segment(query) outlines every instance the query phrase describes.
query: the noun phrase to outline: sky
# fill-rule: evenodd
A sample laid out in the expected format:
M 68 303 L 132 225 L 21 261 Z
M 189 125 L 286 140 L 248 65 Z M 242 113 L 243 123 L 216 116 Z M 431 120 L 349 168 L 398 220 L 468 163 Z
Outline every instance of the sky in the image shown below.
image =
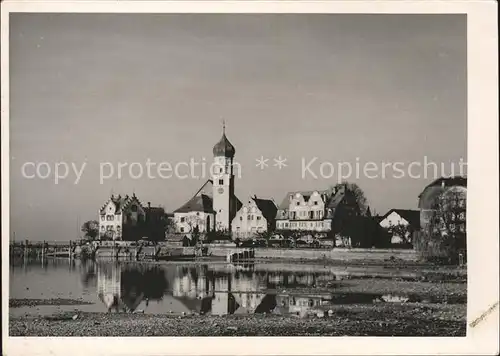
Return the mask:
M 440 174 L 450 174 L 452 164 L 457 175 L 459 160 L 467 161 L 466 15 L 262 14 L 48 14 L 10 14 L 10 171 L 11 235 L 16 232 L 16 239 L 45 240 L 69 240 L 78 238 L 82 222 L 97 218 L 98 211 L 111 194 L 136 194 L 141 201 L 173 211 L 187 201 L 210 176 L 201 177 L 201 165 L 188 178 L 160 176 L 155 169 L 159 163 L 200 162 L 212 163 L 212 148 L 222 135 L 222 119 L 225 123 L 227 136 L 236 149 L 235 161 L 240 165 L 240 177 L 236 177 L 236 195 L 244 202 L 252 194 L 280 202 L 288 191 L 325 189 L 339 182 L 339 163 L 350 164 L 354 172 L 344 180 L 358 184 L 365 193 L 372 212 L 383 214 L 391 208 L 416 209 L 418 196 L 424 187 Z M 410 178 L 407 167 L 413 162 L 424 163 L 424 156 L 430 162 L 443 163 L 444 172 L 413 170 Z M 407 170 L 403 177 L 390 170 L 382 178 L 381 162 L 398 162 Z M 61 161 L 70 168 L 67 178 L 55 182 L 54 168 Z M 46 179 L 44 166 L 37 177 L 33 165 L 45 162 L 52 170 Z M 378 169 L 363 175 L 363 166 L 371 161 Z M 256 158 L 266 158 L 268 167 L 256 167 Z M 148 178 L 146 173 L 147 161 L 156 164 Z M 286 159 L 286 166 L 276 167 L 274 159 Z M 72 167 L 78 170 L 85 164 L 78 181 Z M 112 166 L 114 173 L 101 180 L 101 170 L 108 175 Z M 179 166 L 180 175 L 188 173 L 188 168 Z M 355 174 L 356 161 L 361 169 L 359 176 Z M 118 178 L 118 163 L 124 168 Z M 140 178 L 138 164 L 144 169 Z

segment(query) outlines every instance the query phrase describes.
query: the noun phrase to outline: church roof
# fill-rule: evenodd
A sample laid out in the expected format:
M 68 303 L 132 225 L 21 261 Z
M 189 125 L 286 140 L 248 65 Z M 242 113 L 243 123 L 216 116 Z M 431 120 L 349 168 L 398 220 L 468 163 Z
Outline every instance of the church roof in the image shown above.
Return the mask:
M 191 199 L 179 208 L 174 211 L 174 213 L 202 212 L 211 213 L 216 213 L 213 209 L 213 180 L 208 180 L 204 184 Z M 235 206 L 237 212 L 242 205 L 241 201 L 234 195 L 231 198 L 231 203 L 236 205 Z
M 204 184 L 189 201 L 173 212 L 175 213 L 198 212 L 202 212 L 213 213 L 213 205 L 212 190 L 213 184 L 212 180 L 207 180 Z
M 213 147 L 213 154 L 216 158 L 220 156 L 233 158 L 235 154 L 235 149 L 234 147 L 227 138 L 225 134 L 225 129 L 222 136 L 222 137 L 218 143 Z

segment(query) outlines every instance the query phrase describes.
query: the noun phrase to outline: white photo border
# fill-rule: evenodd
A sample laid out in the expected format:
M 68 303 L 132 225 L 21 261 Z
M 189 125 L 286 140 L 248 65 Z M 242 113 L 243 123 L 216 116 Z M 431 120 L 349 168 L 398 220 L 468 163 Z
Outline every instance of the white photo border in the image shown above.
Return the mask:
M 4 350 L 7 355 L 139 355 L 251 355 L 255 354 L 276 355 L 360 355 L 401 354 L 416 355 L 433 354 L 454 355 L 477 354 L 498 354 L 499 330 L 499 282 L 498 133 L 498 62 L 497 1 L 424 1 L 183 1 L 9 1 L 2 1 L 1 16 L 1 97 L 2 248 L 2 325 Z M 9 238 L 9 16 L 11 12 L 128 13 L 360 13 L 418 13 L 422 14 L 449 13 L 467 15 L 468 151 L 468 212 L 467 217 L 468 239 L 468 272 L 467 337 L 249 337 L 156 337 L 152 338 L 130 337 L 54 338 L 48 337 L 9 337 L 8 306 L 9 270 L 8 260 Z

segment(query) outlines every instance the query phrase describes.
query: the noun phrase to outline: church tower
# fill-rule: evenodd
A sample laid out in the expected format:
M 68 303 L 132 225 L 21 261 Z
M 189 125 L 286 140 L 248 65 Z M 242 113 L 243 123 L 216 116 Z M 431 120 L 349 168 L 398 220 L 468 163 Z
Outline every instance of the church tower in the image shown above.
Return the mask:
M 215 230 L 231 232 L 231 222 L 236 213 L 234 190 L 234 182 L 233 161 L 235 153 L 235 148 L 229 141 L 225 134 L 225 124 L 223 124 L 223 134 L 221 140 L 213 147 L 214 163 L 212 167 L 213 189 L 213 209 L 215 212 Z

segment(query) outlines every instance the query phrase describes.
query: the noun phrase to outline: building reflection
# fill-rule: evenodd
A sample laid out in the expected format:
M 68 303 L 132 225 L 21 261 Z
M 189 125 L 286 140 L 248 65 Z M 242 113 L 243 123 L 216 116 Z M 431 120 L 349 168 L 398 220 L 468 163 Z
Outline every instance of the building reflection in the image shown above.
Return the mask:
M 149 304 L 149 300 L 161 300 L 168 287 L 168 284 L 161 269 L 156 267 L 117 265 L 106 264 L 98 265 L 97 291 L 99 299 L 101 300 L 109 311 L 133 312 L 144 300 L 147 307 Z
M 293 295 L 293 288 L 313 286 L 321 275 L 304 273 L 255 271 L 252 265 L 208 265 L 186 266 L 173 265 L 165 266 L 126 264 L 97 264 L 97 293 L 99 298 L 109 311 L 124 312 L 133 312 L 140 308 L 147 312 L 161 313 L 174 312 L 196 312 L 202 314 L 210 313 L 214 315 L 268 313 L 275 311 L 286 313 L 302 313 L 325 303 L 328 299 L 328 295 Z M 290 288 L 289 293 L 277 292 L 279 288 Z M 150 301 L 158 302 L 151 306 Z M 89 273 L 96 273 L 91 268 Z M 87 279 L 82 276 L 82 282 Z

